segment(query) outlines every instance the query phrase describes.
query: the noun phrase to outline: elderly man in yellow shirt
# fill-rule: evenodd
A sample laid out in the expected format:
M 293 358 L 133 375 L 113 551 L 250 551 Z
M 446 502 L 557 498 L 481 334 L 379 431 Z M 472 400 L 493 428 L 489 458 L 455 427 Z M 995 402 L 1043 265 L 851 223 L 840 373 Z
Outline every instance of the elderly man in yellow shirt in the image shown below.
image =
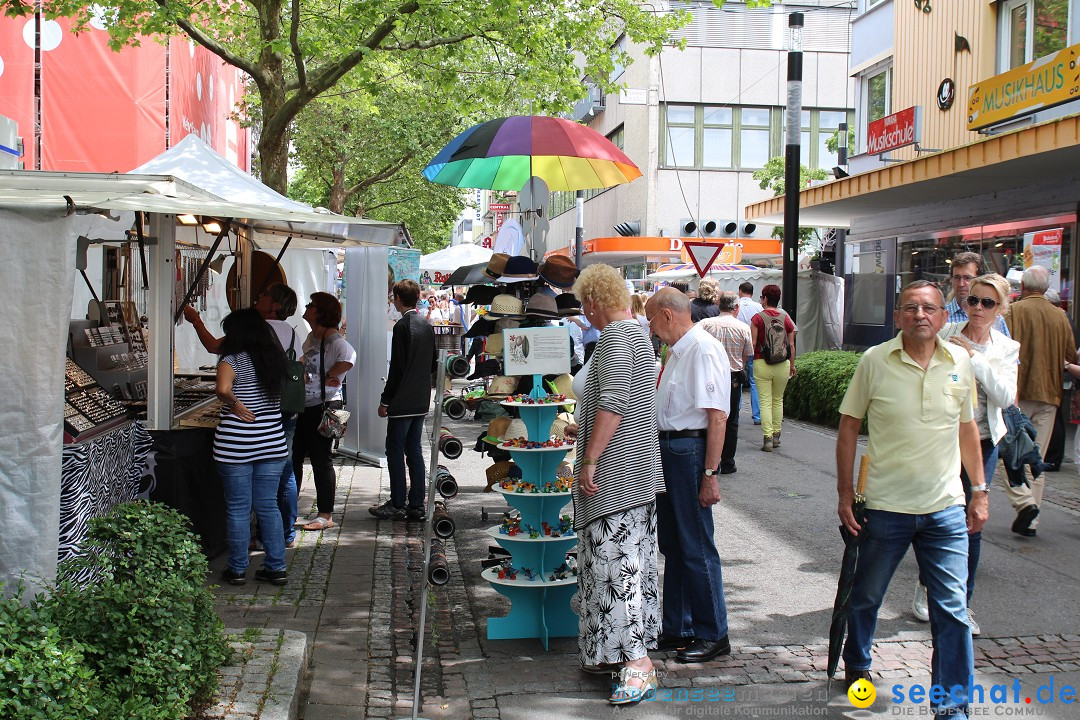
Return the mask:
M 943 295 L 934 284 L 920 280 L 907 285 L 900 294 L 894 321 L 902 330 L 896 338 L 868 350 L 861 359 L 840 407 L 841 419 L 836 448 L 840 521 L 861 540 L 851 597 L 848 638 L 843 652 L 846 685 L 870 676 L 871 650 L 877 615 L 889 583 L 908 547 L 912 545 L 928 590 L 933 639 L 932 684 L 942 689 L 929 694 L 932 713 L 965 713 L 974 669 L 971 634 L 967 619 L 966 588 L 969 532 L 978 532 L 986 521 L 988 506 L 978 430 L 974 417 L 976 385 L 969 357 L 963 349 L 941 341 L 937 334 L 946 321 Z M 870 465 L 866 489 L 866 521 L 861 527 L 854 519 L 852 474 L 858 433 L 863 417 L 868 417 Z M 965 513 L 965 499 L 960 474 L 961 460 L 972 482 L 972 500 Z

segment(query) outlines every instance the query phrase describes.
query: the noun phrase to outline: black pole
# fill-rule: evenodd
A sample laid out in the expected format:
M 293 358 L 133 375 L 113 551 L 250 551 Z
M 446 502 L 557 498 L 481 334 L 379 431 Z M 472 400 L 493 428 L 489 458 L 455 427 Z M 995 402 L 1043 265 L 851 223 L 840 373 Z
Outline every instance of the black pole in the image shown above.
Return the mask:
M 584 194 L 582 189 L 575 192 L 577 220 L 575 231 L 575 246 L 574 253 L 575 265 L 579 273 L 582 268 L 582 250 L 584 230 L 583 225 L 583 210 Z
M 183 309 L 191 299 L 199 282 L 207 271 L 211 259 L 225 236 L 230 232 L 231 226 L 231 218 L 221 220 L 222 228 L 206 256 L 201 263 L 197 272 L 196 276 L 187 290 L 182 301 L 176 308 L 174 318 L 174 323 L 178 322 L 183 313 Z M 237 276 L 239 280 L 239 274 Z
M 793 322 L 797 321 L 797 282 L 799 239 L 799 205 L 801 152 L 802 70 L 803 60 L 801 34 L 804 21 L 803 13 L 789 14 L 789 28 L 791 40 L 788 54 L 785 161 L 785 203 L 782 268 L 782 303 L 785 310 L 791 317 Z

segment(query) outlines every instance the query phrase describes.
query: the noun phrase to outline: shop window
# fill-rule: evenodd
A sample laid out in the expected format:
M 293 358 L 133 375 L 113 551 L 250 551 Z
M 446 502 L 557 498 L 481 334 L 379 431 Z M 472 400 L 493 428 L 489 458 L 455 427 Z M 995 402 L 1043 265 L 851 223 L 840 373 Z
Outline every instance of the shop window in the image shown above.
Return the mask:
M 1069 0 L 1004 0 L 1000 3 L 999 22 L 999 72 L 1004 72 L 1065 48 L 1068 44 Z
M 741 108 L 740 115 L 739 142 L 740 156 L 738 166 L 744 168 L 761 168 L 767 163 L 771 156 L 771 114 L 769 108 Z
M 888 245 L 892 243 L 892 239 L 865 242 L 859 243 L 852 258 L 851 269 L 850 300 L 848 306 L 850 310 L 850 320 L 853 324 L 879 326 L 886 325 L 886 308 L 889 276 L 887 272 Z

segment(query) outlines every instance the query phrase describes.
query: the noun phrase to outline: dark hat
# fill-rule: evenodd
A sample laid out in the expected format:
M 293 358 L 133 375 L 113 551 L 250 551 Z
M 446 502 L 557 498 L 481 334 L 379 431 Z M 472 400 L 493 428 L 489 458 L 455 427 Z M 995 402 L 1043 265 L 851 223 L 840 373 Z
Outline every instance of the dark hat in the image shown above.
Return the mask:
M 469 289 L 463 302 L 467 304 L 486 305 L 490 304 L 495 297 L 503 291 L 498 286 L 490 285 L 473 285 Z
M 560 315 L 554 298 L 542 293 L 537 293 L 531 297 L 525 311 L 525 316 L 532 316 L 550 319 L 558 319 Z
M 569 316 L 580 315 L 582 311 L 580 302 L 576 296 L 572 293 L 562 293 L 555 298 L 556 305 L 559 315 L 563 317 Z
M 508 259 L 502 273 L 502 277 L 525 278 L 534 278 L 537 274 L 538 269 L 536 263 L 528 257 L 522 256 L 513 256 Z
M 474 380 L 483 377 L 498 375 L 502 372 L 502 362 L 498 359 L 493 358 L 486 360 L 476 363 L 474 372 L 468 376 L 468 380 Z
M 498 279 L 503 273 L 510 255 L 503 253 L 494 253 L 489 260 L 487 267 L 484 272 L 489 277 L 493 279 Z
M 573 285 L 578 274 L 574 261 L 568 256 L 556 254 L 547 258 L 539 265 L 538 274 L 548 283 L 559 288 L 568 288 Z
M 496 324 L 494 319 L 489 320 L 481 318 L 476 320 L 465 335 L 466 338 L 483 337 L 495 332 L 496 328 Z

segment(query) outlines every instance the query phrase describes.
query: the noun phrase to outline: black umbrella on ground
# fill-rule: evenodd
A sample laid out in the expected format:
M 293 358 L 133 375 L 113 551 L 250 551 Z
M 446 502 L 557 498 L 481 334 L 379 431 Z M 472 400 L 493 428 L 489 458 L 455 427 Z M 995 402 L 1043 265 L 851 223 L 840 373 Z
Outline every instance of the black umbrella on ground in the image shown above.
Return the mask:
M 863 534 L 855 536 L 842 524 L 839 531 L 844 540 L 845 546 L 829 632 L 829 642 L 827 675 L 830 681 L 836 672 L 846 632 L 851 595 L 861 542 Z M 856 522 L 862 527 L 865 522 L 865 499 L 864 495 L 869 459 L 868 455 L 862 455 L 853 504 L 853 514 Z

